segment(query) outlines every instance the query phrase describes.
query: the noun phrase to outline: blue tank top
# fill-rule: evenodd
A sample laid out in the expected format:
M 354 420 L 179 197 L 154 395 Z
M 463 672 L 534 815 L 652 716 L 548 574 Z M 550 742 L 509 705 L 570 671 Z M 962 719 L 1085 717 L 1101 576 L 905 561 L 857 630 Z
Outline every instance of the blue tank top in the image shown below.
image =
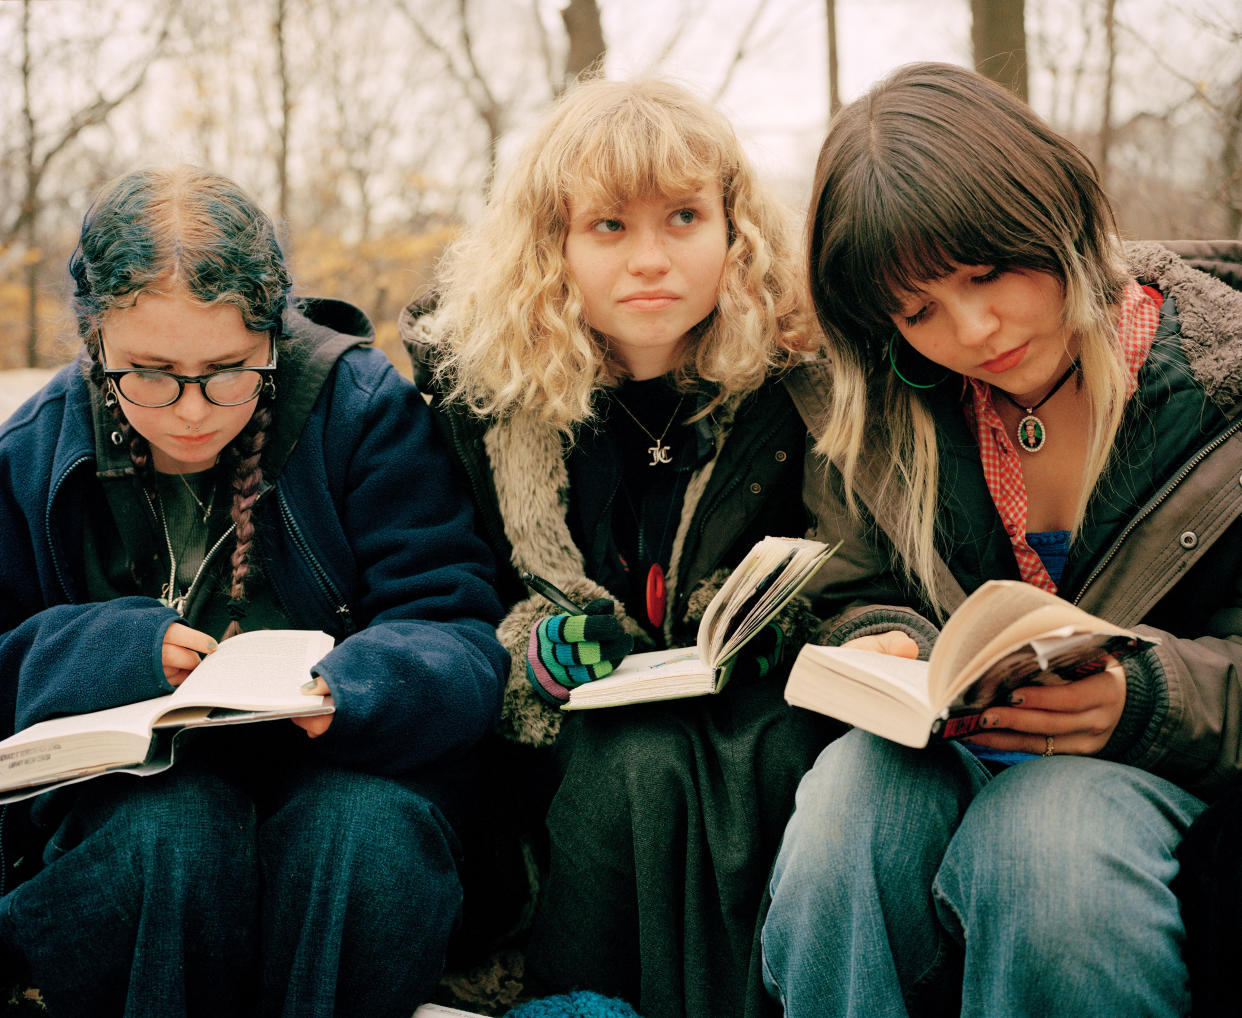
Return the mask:
M 1027 543 L 1037 554 L 1053 581 L 1059 586 L 1068 555 L 1070 533 L 1067 529 L 1041 532 L 1028 532 L 1026 536 Z

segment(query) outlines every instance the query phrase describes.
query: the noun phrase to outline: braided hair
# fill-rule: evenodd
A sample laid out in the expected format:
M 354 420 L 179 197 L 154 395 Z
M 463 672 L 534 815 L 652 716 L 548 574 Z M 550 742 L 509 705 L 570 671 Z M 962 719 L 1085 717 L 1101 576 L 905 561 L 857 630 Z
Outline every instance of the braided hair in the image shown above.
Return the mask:
M 272 221 L 242 189 L 226 178 L 191 166 L 141 170 L 120 177 L 105 188 L 87 211 L 68 269 L 74 284 L 72 306 L 88 356 L 86 376 L 102 395 L 123 435 L 138 483 L 150 489 L 155 481 L 150 445 L 128 422 L 103 372 L 101 324 L 108 311 L 132 306 L 142 292 L 182 293 L 203 306 L 233 304 L 250 331 L 268 333 L 277 347 L 283 345 L 282 319 L 293 284 Z M 252 510 L 263 479 L 263 455 L 273 416 L 274 387 L 265 384 L 248 424 L 221 454 L 221 462 L 231 473 L 231 516 L 235 529 L 228 606 L 230 621 L 223 638 L 237 634 L 245 610 L 245 588 L 254 533 Z

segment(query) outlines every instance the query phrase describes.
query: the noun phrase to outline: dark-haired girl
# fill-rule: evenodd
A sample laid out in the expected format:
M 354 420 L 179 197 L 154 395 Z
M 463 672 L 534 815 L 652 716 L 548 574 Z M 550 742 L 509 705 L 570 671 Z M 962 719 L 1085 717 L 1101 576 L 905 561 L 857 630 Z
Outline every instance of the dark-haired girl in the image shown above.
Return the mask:
M 259 628 L 322 628 L 337 640 L 303 687 L 334 698 L 333 716 L 210 732 L 181 748 L 174 768 L 157 776 L 106 775 L 6 807 L 1 834 L 27 828 L 26 867 L 4 871 L 0 941 L 23 962 L 54 1014 L 409 1015 L 435 984 L 461 901 L 452 818 L 460 755 L 495 722 L 507 657 L 492 635 L 499 613 L 489 552 L 474 538 L 467 501 L 443 479 L 450 473 L 420 396 L 369 343 L 370 323 L 348 304 L 290 300 L 290 279 L 270 220 L 235 184 L 209 173 L 183 167 L 130 174 L 108 187 L 87 213 L 70 267 L 84 354 L 12 417 L 0 435 L 0 729 L 7 733 L 56 715 L 96 710 L 166 694 L 228 635 Z
M 938 621 L 988 578 L 1023 579 L 1161 641 L 1156 647 L 1069 685 L 1018 689 L 1008 704 L 989 709 L 971 746 L 943 741 L 915 751 L 855 729 L 827 749 L 801 783 L 774 872 L 762 947 L 767 985 L 790 1016 L 989 1015 L 1183 1015 L 1190 1009 L 1182 922 L 1171 884 L 1181 836 L 1239 765 L 1242 714 L 1242 296 L 1156 244 L 1122 244 L 1090 161 L 1010 94 L 970 71 L 939 63 L 901 69 L 834 118 L 818 164 L 809 233 L 812 296 L 833 353 L 820 382 L 794 391 L 828 462 L 806 495 L 855 542 L 830 562 L 830 572 L 870 560 L 870 602 L 840 617 L 830 643 L 861 636 L 881 650 L 911 657 L 935 641 Z

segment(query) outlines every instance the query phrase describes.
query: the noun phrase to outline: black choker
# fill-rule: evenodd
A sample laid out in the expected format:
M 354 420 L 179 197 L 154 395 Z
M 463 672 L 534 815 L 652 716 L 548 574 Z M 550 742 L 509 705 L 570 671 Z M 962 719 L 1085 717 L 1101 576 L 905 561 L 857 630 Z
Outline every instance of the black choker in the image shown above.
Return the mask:
M 1043 406 L 1078 370 L 1078 363 L 1075 359 L 1046 395 L 1032 406 L 1023 406 L 1004 390 L 994 386 L 995 390 L 1012 405 L 1023 411 L 1024 415 L 1018 422 L 1015 432 L 1015 436 L 1018 447 L 1029 453 L 1038 452 L 1045 443 L 1047 435 L 1045 424 L 1034 412 Z

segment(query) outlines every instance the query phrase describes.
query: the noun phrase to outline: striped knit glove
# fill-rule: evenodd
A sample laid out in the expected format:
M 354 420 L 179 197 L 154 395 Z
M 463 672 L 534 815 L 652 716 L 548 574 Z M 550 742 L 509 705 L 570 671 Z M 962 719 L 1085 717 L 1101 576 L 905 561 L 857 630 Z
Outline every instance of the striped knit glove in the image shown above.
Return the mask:
M 785 644 L 785 632 L 774 620 L 765 625 L 740 652 L 744 662 L 749 660 L 749 665 L 757 677 L 763 677 L 776 668 L 780 663 Z
M 598 598 L 585 605 L 583 614 L 559 614 L 545 618 L 532 627 L 526 662 L 527 677 L 535 691 L 548 703 L 557 704 L 565 702 L 572 687 L 609 675 L 633 648 L 634 638 L 624 631 L 620 621 L 613 613 L 613 602 L 606 598 Z

